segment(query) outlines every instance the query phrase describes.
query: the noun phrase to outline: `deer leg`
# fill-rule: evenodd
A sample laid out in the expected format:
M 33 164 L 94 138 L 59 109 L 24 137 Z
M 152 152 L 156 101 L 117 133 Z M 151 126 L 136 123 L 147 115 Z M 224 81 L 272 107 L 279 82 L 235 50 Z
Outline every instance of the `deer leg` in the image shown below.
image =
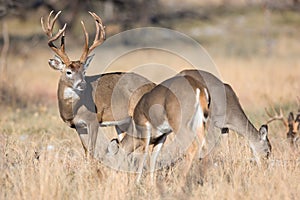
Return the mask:
M 85 130 L 84 135 L 82 129 L 76 129 L 77 132 L 81 143 L 84 150 L 85 157 L 89 156 L 88 155 L 88 151 L 85 141 L 84 143 L 84 138 L 83 137 L 87 134 L 85 133 L 86 131 L 85 129 L 84 132 Z
M 149 122 L 147 122 L 146 125 L 146 131 L 143 126 L 141 132 L 141 134 L 142 137 L 146 136 L 146 137 L 142 139 L 145 141 L 144 146 L 144 153 L 141 160 L 140 159 L 138 170 L 138 176 L 136 182 L 139 183 L 140 181 L 143 169 L 146 158 L 149 151 L 149 148 L 151 136 L 151 126 Z M 144 130 L 146 133 L 146 135 L 143 134 Z M 138 132 L 138 129 L 137 130 Z
M 206 130 L 205 128 L 206 132 L 202 145 L 202 149 L 201 147 L 200 152 L 199 158 L 200 160 L 210 153 L 211 150 L 219 143 L 221 134 L 221 130 L 220 132 L 213 124 L 209 123 L 207 123 Z M 210 122 L 210 119 L 209 120 Z
M 115 126 L 117 133 L 118 137 L 118 141 L 121 142 L 124 138 L 131 125 L 132 121 L 131 117 L 128 117 L 123 120 L 119 121 L 118 121 L 116 126 Z
M 122 131 L 120 127 L 119 126 L 115 126 L 116 131 L 118 136 L 118 141 L 121 142 L 125 136 L 126 133 Z
M 151 182 L 153 185 L 154 181 L 154 174 L 156 162 L 158 156 L 165 141 L 166 141 L 166 136 L 167 138 L 166 134 L 162 135 L 155 143 L 152 151 L 152 154 L 150 160 L 150 174 Z
M 88 152 L 91 157 L 94 157 L 95 151 L 96 143 L 98 132 L 98 126 L 99 128 L 98 122 L 95 122 L 88 125 Z
M 81 142 L 82 146 L 84 150 L 85 155 L 86 159 L 89 155 L 88 144 L 86 143 L 89 131 L 89 130 L 88 126 L 86 122 L 82 120 L 79 120 L 76 124 L 74 128 L 76 129 L 76 133 L 77 132 Z
M 186 184 L 188 180 L 187 177 L 192 165 L 194 159 L 197 152 L 198 146 L 199 146 L 197 140 L 194 140 L 193 142 L 186 153 L 184 161 L 183 166 L 181 173 L 181 175 L 183 178 L 183 179 L 180 184 L 182 188 Z
M 182 170 L 182 175 L 184 178 L 181 183 L 181 185 L 182 189 L 184 185 L 187 185 L 188 179 L 188 174 L 190 170 L 194 159 L 197 152 L 200 159 L 201 159 L 201 155 L 202 155 L 205 148 L 206 143 L 205 136 L 206 138 L 205 131 L 205 124 L 202 119 L 202 121 L 198 121 L 198 122 L 195 129 L 196 137 L 195 139 L 189 147 L 186 153 Z
M 84 150 L 85 158 L 89 157 L 88 156 L 88 151 L 84 143 L 84 142 L 81 137 L 79 137 L 83 148 Z

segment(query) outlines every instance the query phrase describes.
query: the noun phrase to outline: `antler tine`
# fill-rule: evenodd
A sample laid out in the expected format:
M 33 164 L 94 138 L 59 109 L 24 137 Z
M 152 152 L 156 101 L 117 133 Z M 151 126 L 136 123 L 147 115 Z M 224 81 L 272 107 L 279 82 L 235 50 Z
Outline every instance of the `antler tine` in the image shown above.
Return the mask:
M 105 38 L 105 27 L 102 23 L 102 21 L 100 17 L 94 13 L 93 12 L 89 12 L 89 14 L 93 17 L 95 21 L 96 31 L 95 37 L 92 45 L 89 48 L 89 37 L 85 26 L 83 21 L 81 21 L 82 26 L 85 38 L 85 42 L 82 55 L 80 59 L 81 62 L 84 63 L 88 55 L 98 46 L 104 42 Z
M 62 59 L 64 63 L 68 65 L 70 61 L 70 60 L 65 51 L 64 36 L 65 38 L 65 31 L 67 24 L 65 23 L 63 27 L 64 28 L 59 29 L 57 33 L 56 33 L 54 37 L 52 32 L 54 25 L 56 21 L 61 13 L 61 11 L 60 11 L 56 14 L 52 20 L 51 19 L 52 15 L 54 11 L 52 10 L 49 15 L 47 19 L 47 23 L 45 26 L 44 22 L 43 17 L 41 19 L 41 23 L 43 31 L 46 33 L 49 38 L 48 41 L 48 46 Z M 60 48 L 57 48 L 53 42 L 56 41 L 60 36 L 61 38 L 61 43 Z
M 63 28 L 59 29 L 59 30 L 56 35 L 50 38 L 49 38 L 48 42 L 52 42 L 56 40 L 61 36 L 64 37 L 65 35 L 65 31 L 67 24 L 64 24 Z M 61 46 L 65 45 L 64 44 L 64 41 L 61 41 Z M 56 47 L 53 43 L 50 45 L 48 46 L 52 47 L 52 46 Z
M 51 16 L 53 12 L 53 10 L 52 10 L 49 15 L 48 18 L 47 23 L 47 27 L 45 27 L 44 22 L 44 20 L 42 16 L 41 19 L 41 23 L 43 31 L 50 37 L 52 36 L 52 34 L 50 31 L 51 35 L 49 35 L 48 26 L 49 28 L 49 19 Z
M 297 96 L 297 100 L 298 110 L 298 114 L 300 114 L 300 96 Z
M 89 36 L 87 32 L 83 21 L 81 21 L 81 23 L 83 30 L 85 38 L 84 48 L 83 49 L 83 53 L 80 59 L 81 62 L 85 62 L 86 59 L 88 55 L 88 51 L 89 47 L 88 49 L 89 40 Z
M 270 117 L 267 122 L 267 124 L 271 123 L 271 122 L 276 120 L 280 120 L 285 124 L 283 125 L 288 126 L 288 123 L 286 119 L 284 119 L 283 112 L 281 108 L 280 107 L 279 113 L 278 115 L 278 111 L 277 113 L 274 107 L 272 107 L 272 109 L 274 113 L 274 115 L 271 114 L 267 109 L 266 107 L 265 110 L 266 114 Z
M 296 117 L 295 121 L 300 122 L 300 113 L 298 113 Z
M 269 118 L 266 124 L 268 124 L 275 120 L 275 119 L 267 109 L 266 107 L 265 110 L 266 114 L 270 117 Z
M 97 39 L 99 43 L 102 43 L 106 38 L 105 30 L 105 26 L 104 26 L 100 17 L 95 13 L 89 12 L 89 14 L 90 14 L 94 17 L 95 21 L 95 23 L 97 30 L 94 41 L 95 44 L 96 42 Z M 100 33 L 101 31 L 101 35 Z
M 52 37 L 52 31 L 55 23 L 57 19 L 61 13 L 61 11 L 59 11 L 54 17 L 52 21 L 51 18 L 51 17 L 54 11 L 52 10 L 48 16 L 47 21 L 47 26 L 45 26 L 43 21 L 44 21 L 42 16 L 41 18 L 41 22 L 43 30 L 48 36 L 48 37 Z

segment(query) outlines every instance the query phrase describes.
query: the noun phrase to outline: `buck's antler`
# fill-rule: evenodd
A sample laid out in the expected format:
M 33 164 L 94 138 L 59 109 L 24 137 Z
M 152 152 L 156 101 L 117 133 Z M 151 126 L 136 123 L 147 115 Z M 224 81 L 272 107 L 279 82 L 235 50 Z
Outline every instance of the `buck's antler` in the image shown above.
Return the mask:
M 46 26 L 44 23 L 43 16 L 41 19 L 41 23 L 43 31 L 46 33 L 49 39 L 48 42 L 49 47 L 59 56 L 66 65 L 69 65 L 70 61 L 70 60 L 65 51 L 65 47 L 64 40 L 66 26 L 67 24 L 64 25 L 63 28 L 59 29 L 59 30 L 54 37 L 52 32 L 54 25 L 61 12 L 60 10 L 57 14 L 56 14 L 52 20 L 51 21 L 51 17 L 54 11 L 51 11 L 48 17 Z M 60 48 L 57 48 L 53 42 L 57 40 L 61 35 L 61 43 Z
M 278 114 L 273 106 L 272 109 L 274 113 L 274 115 L 272 115 L 265 107 L 265 110 L 266 114 L 270 117 L 267 122 L 267 124 L 268 124 L 275 120 L 279 120 L 283 122 L 286 127 L 288 127 L 288 121 L 284 118 L 283 113 L 281 107 Z
M 87 57 L 92 51 L 92 50 L 103 43 L 105 39 L 105 27 L 102 23 L 102 22 L 101 18 L 94 13 L 93 12 L 89 12 L 90 15 L 94 18 L 96 27 L 96 32 L 94 40 L 92 45 L 89 48 L 89 36 L 87 32 L 83 21 L 81 21 L 81 22 L 85 37 L 85 42 L 82 55 L 80 59 L 80 62 L 83 63 L 85 62 Z
M 298 110 L 298 114 L 300 114 L 300 96 L 297 96 L 297 100 Z

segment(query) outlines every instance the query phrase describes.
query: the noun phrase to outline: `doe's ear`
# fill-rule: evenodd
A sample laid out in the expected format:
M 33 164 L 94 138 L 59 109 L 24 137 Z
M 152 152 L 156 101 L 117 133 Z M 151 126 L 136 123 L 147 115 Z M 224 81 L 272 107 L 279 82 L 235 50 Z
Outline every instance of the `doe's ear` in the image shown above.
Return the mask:
M 61 71 L 65 68 L 65 64 L 63 62 L 59 57 L 55 55 L 56 56 L 52 59 L 49 59 L 48 63 L 50 67 L 54 69 L 54 70 L 58 70 Z
M 84 64 L 83 63 L 84 70 L 88 70 L 86 69 L 90 66 L 89 65 L 95 54 L 91 54 L 93 55 L 88 56 Z
M 268 126 L 266 125 L 262 125 L 259 130 L 260 135 L 260 139 L 262 140 L 266 140 L 267 139 L 268 131 Z

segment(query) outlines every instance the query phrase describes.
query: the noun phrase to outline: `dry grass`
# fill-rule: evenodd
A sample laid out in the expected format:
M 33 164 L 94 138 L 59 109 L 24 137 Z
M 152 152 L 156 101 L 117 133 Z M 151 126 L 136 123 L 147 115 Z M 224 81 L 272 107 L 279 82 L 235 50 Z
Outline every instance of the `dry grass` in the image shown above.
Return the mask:
M 181 173 L 183 161 L 170 168 L 157 172 L 156 183 L 153 187 L 149 182 L 149 176 L 143 177 L 141 185 L 135 185 L 135 175 L 122 172 L 117 172 L 94 161 L 85 159 L 83 151 L 75 132 L 63 125 L 52 110 L 45 112 L 35 110 L 27 111 L 26 118 L 23 117 L 24 113 L 20 110 L 5 116 L 1 115 L 0 166 L 1 172 L 0 181 L 0 199 L 137 199 L 169 199 L 173 198 L 210 199 L 220 198 L 225 199 L 239 198 L 254 199 L 260 198 L 277 199 L 295 199 L 299 194 L 300 162 L 298 158 L 299 152 L 292 151 L 286 142 L 279 138 L 274 138 L 270 135 L 273 148 L 273 156 L 267 169 L 259 168 L 250 161 L 251 154 L 245 140 L 231 133 L 229 138 L 223 139 L 219 147 L 209 157 L 202 161 L 195 160 L 187 178 L 181 177 Z M 179 186 L 185 183 L 184 187 Z
M 300 89 L 299 79 L 300 69 L 300 59 L 293 59 L 285 61 L 274 58 L 262 58 L 245 60 L 239 59 L 223 59 L 216 61 L 221 63 L 219 68 L 223 77 L 224 81 L 231 84 L 237 93 L 243 105 L 245 105 L 246 110 L 252 110 L 254 107 L 260 109 L 263 107 L 267 107 L 270 105 L 280 105 L 291 104 L 296 106 L 296 97 Z

